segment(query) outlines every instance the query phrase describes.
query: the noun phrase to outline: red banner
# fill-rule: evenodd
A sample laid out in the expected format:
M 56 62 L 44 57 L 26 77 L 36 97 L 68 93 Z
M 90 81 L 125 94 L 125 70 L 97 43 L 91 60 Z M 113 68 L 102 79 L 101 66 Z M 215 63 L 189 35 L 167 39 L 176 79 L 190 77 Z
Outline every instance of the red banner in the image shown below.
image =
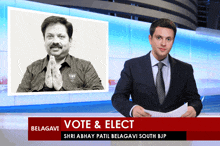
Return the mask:
M 61 118 L 56 118 L 50 117 L 52 118 L 47 117 L 47 118 L 40 117 L 38 118 L 32 117 L 30 118 L 29 116 L 28 121 L 28 140 L 61 140 Z
M 31 140 L 220 140 L 220 128 L 219 124 L 220 122 L 220 118 L 118 118 L 80 117 L 43 117 L 29 117 L 28 122 L 28 139 Z

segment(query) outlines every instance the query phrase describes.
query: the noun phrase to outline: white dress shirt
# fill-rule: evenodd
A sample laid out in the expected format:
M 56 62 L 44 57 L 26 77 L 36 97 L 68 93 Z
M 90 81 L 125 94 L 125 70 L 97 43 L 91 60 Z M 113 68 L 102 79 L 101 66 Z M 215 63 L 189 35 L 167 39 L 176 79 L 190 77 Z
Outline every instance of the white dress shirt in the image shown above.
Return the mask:
M 163 77 L 165 88 L 165 95 L 167 95 L 169 89 L 171 76 L 171 70 L 169 60 L 168 54 L 167 57 L 161 61 L 164 65 L 162 69 Z M 156 78 L 158 70 L 158 65 L 157 65 L 159 62 L 153 55 L 151 51 L 150 55 L 151 63 L 152 71 L 154 79 L 155 87 L 156 85 Z

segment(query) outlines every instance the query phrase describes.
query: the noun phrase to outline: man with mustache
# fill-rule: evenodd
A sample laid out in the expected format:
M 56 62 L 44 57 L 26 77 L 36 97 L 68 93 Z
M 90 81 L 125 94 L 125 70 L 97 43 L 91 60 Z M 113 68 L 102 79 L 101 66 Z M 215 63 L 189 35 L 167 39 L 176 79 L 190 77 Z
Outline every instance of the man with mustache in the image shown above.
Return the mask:
M 44 59 L 38 60 L 34 62 L 28 66 L 21 83 L 18 88 L 16 92 L 28 92 L 51 91 L 61 91 L 84 90 L 102 90 L 104 89 L 102 85 L 99 77 L 91 63 L 87 61 L 80 59 L 74 57 L 69 54 L 69 50 L 71 46 L 72 41 L 73 27 L 71 23 L 66 20 L 66 18 L 55 16 L 50 16 L 44 20 L 41 26 L 41 30 L 43 34 L 47 55 Z
M 193 69 L 191 65 L 176 59 L 170 56 L 169 53 L 173 45 L 176 34 L 176 26 L 171 20 L 162 18 L 157 20 L 152 23 L 150 29 L 149 42 L 151 45 L 152 50 L 146 55 L 136 58 L 131 59 L 125 62 L 124 68 L 121 73 L 121 77 L 118 82 L 116 87 L 115 92 L 112 97 L 112 103 L 115 108 L 123 115 L 127 117 L 150 117 L 151 115 L 143 110 L 145 109 L 162 112 L 168 112 L 173 110 L 188 102 L 187 112 L 181 116 L 184 117 L 194 117 L 198 116 L 202 108 L 202 104 L 198 92 L 193 74 Z M 133 101 L 129 100 L 130 95 Z

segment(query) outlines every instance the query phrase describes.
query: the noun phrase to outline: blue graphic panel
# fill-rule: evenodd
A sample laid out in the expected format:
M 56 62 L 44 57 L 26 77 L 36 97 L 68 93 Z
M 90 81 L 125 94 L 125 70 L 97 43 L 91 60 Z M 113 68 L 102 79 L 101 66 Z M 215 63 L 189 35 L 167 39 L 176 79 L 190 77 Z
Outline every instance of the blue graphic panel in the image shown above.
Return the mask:
M 148 53 L 151 49 L 151 44 L 150 46 L 148 37 L 150 33 L 149 34 L 150 23 L 147 23 L 135 21 L 131 21 L 131 29 L 130 33 L 131 37 L 130 43 L 131 47 L 131 51 L 132 55 L 131 58 L 136 57 L 142 56 Z
M 170 53 L 173 57 L 178 58 L 178 59 L 183 61 L 186 62 L 190 63 L 191 59 L 191 53 L 190 55 L 191 45 L 191 36 L 196 32 L 188 30 L 178 29 L 177 32 L 173 46 L 173 47 Z

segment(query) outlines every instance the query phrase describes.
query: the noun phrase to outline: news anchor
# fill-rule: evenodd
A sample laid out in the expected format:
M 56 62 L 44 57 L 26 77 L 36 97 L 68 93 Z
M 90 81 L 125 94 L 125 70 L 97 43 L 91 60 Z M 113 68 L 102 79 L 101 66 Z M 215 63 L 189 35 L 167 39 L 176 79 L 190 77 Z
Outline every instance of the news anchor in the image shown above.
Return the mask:
M 171 20 L 162 18 L 155 21 L 151 24 L 150 30 L 149 41 L 151 45 L 152 49 L 148 54 L 140 57 L 131 59 L 125 62 L 123 70 L 121 72 L 121 76 L 118 82 L 114 93 L 111 100 L 113 105 L 120 113 L 126 117 L 150 117 L 151 115 L 143 110 L 145 109 L 162 112 L 168 112 L 173 110 L 181 106 L 186 102 L 188 102 L 187 112 L 181 116 L 184 117 L 195 117 L 199 115 L 201 111 L 202 107 L 202 103 L 200 99 L 196 85 L 193 73 L 193 69 L 191 65 L 176 59 L 170 56 L 169 53 L 173 45 L 177 30 L 175 24 Z M 132 101 L 129 100 L 131 95 Z

